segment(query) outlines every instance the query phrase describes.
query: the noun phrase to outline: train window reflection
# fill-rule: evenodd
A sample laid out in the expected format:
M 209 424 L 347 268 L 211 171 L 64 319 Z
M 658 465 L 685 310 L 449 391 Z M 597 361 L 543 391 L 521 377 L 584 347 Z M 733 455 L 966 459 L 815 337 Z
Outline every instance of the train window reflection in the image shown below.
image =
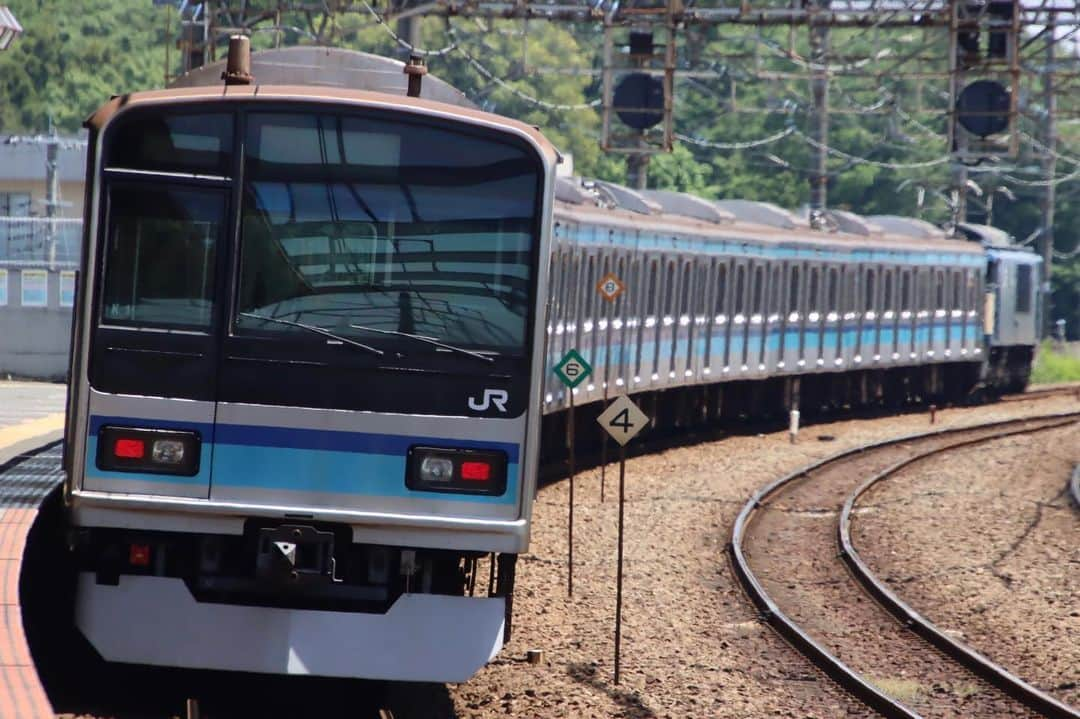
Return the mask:
M 394 344 L 407 355 L 437 351 L 433 347 L 361 330 L 351 325 L 421 335 L 458 346 L 518 356 L 524 352 L 535 243 L 539 161 L 522 147 L 441 127 L 364 117 L 256 113 L 248 121 L 242 207 L 239 312 L 270 316 L 315 325 L 375 345 Z M 238 316 L 236 328 L 308 338 L 313 336 L 288 326 Z
M 110 190 L 110 211 L 104 261 L 103 322 L 112 325 L 208 328 L 212 323 L 217 245 L 225 219 L 225 197 L 223 192 L 175 188 L 114 185 Z

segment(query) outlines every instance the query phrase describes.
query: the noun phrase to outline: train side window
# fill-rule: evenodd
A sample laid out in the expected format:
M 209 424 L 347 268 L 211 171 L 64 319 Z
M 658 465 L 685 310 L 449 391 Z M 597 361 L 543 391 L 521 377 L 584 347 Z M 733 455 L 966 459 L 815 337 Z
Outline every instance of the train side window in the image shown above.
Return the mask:
M 674 261 L 669 261 L 667 267 L 665 278 L 664 304 L 663 309 L 664 316 L 668 317 L 672 315 L 675 297 L 675 265 Z
M 591 291 L 596 281 L 596 257 L 593 255 L 589 255 L 587 262 L 586 276 L 581 290 L 585 293 L 584 314 L 585 319 L 592 319 L 595 304 L 594 300 L 597 293 Z
M 702 260 L 697 267 L 697 288 L 695 292 L 696 301 L 694 311 L 695 318 L 704 317 L 706 312 L 708 297 L 708 265 Z
M 961 271 L 957 270 L 952 273 L 952 309 L 962 309 L 962 297 L 963 275 Z
M 647 303 L 645 310 L 647 316 L 655 316 L 657 304 L 658 292 L 658 262 L 654 260 L 649 263 L 649 273 Z
M 978 283 L 975 271 L 973 270 L 968 270 L 967 275 L 967 293 L 968 297 L 966 307 L 969 311 L 977 308 L 977 301 Z
M 911 285 L 912 281 L 911 273 L 911 269 L 905 269 L 901 271 L 901 286 L 900 311 L 910 311 L 912 308 L 912 289 Z
M 628 278 L 627 267 L 627 259 L 624 255 L 620 255 L 616 260 L 615 264 L 616 268 L 615 273 L 617 278 L 622 282 L 626 283 L 628 279 L 632 280 L 632 278 Z M 613 302 L 611 304 L 613 309 L 617 306 L 622 311 L 624 311 L 623 294 Z M 634 271 L 631 268 L 631 273 Z
M 828 272 L 827 307 L 829 312 L 836 312 L 838 301 L 838 270 L 835 268 L 830 268 Z
M 875 292 L 876 288 L 875 281 L 876 272 L 872 269 L 866 270 L 865 293 L 865 303 L 864 307 L 865 311 L 876 311 L 877 309 Z
M 765 269 L 759 266 L 754 269 L 754 302 L 752 310 L 752 314 L 761 314 L 761 304 L 765 297 Z
M 692 286 L 692 273 L 691 264 L 688 262 L 684 264 L 681 282 L 681 302 L 679 308 L 679 316 L 688 315 L 691 311 L 690 301 Z
M 1031 313 L 1032 277 L 1032 265 L 1021 264 L 1017 266 L 1016 299 L 1015 309 L 1017 313 Z
M 768 312 L 771 314 L 779 314 L 782 310 L 782 292 L 783 288 L 782 275 L 782 269 L 779 265 L 772 269 L 772 275 L 770 285 Z
M 845 273 L 847 276 L 847 281 L 843 286 L 844 305 L 843 310 L 846 312 L 858 312 L 856 305 L 859 294 L 858 290 L 861 283 L 861 275 L 862 271 L 861 267 L 850 269 Z
M 809 288 L 806 297 L 807 313 L 819 312 L 820 307 L 820 299 L 819 295 L 820 287 L 820 270 L 816 267 L 811 270 L 810 277 Z
M 174 114 L 170 111 L 166 114 L 158 110 L 142 110 L 129 114 L 120 115 L 108 131 L 105 154 L 105 167 L 112 169 L 129 169 L 149 171 L 185 172 L 226 176 L 231 174 L 233 139 L 232 114 Z
M 787 308 L 789 314 L 796 313 L 799 311 L 799 299 L 800 267 L 796 265 L 790 268 L 789 281 L 789 290 Z
M 722 262 L 717 266 L 716 277 L 716 285 L 715 314 L 720 315 L 725 313 L 727 306 L 727 283 L 728 267 L 726 263 Z
M 577 323 L 579 302 L 578 302 L 580 282 L 581 256 L 579 252 L 573 251 L 570 260 L 570 268 L 568 274 L 568 284 L 566 289 L 567 295 L 567 305 L 568 309 L 567 316 L 572 322 Z
M 882 311 L 887 311 L 894 310 L 893 283 L 893 272 L 891 269 L 883 271 L 883 282 L 881 304 Z
M 745 303 L 745 275 L 746 273 L 745 266 L 739 265 L 736 269 L 735 291 L 734 302 L 734 308 L 735 314 L 743 314 Z
M 214 315 L 215 268 L 218 244 L 226 223 L 226 195 L 222 191 L 148 185 L 140 187 L 117 183 L 110 188 L 107 244 L 104 249 L 105 274 L 102 305 L 103 323 L 130 326 L 158 326 L 209 329 Z
M 936 302 L 933 309 L 940 309 L 944 308 L 945 302 L 945 276 L 943 271 L 938 270 L 935 274 L 935 296 Z

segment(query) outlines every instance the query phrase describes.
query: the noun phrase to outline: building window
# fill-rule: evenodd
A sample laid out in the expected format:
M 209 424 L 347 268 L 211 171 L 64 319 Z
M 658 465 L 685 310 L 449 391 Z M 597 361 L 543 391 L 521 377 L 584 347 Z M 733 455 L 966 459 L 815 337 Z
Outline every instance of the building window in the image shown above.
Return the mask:
M 30 215 L 31 201 L 31 194 L 20 192 L 0 192 L 0 216 L 5 217 L 26 217 Z

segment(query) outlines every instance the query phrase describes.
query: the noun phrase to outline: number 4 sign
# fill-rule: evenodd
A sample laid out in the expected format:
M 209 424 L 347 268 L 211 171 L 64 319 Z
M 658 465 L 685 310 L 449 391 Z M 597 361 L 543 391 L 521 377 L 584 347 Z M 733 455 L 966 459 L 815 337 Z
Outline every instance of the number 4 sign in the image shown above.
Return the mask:
M 647 426 L 650 420 L 626 395 L 622 395 L 612 402 L 606 410 L 598 417 L 598 421 L 601 425 L 620 445 L 624 445 L 634 437 Z

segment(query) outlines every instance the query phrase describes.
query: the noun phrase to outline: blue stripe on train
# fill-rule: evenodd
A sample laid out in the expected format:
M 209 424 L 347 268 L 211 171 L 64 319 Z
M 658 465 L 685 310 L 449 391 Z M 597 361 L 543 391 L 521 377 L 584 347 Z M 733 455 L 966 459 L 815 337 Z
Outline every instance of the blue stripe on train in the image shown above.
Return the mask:
M 519 445 L 510 443 L 357 432 L 249 425 L 179 422 L 163 419 L 151 419 L 94 415 L 90 419 L 90 434 L 95 437 L 101 427 L 107 425 L 198 431 L 205 437 L 214 436 L 215 443 L 255 447 L 268 447 L 343 452 L 377 455 L 405 456 L 409 448 L 415 445 L 477 449 L 500 450 L 506 452 L 509 462 L 519 461 Z
M 761 345 L 762 331 L 751 327 L 747 330 L 736 330 L 727 343 L 724 336 L 708 338 L 710 356 L 722 362 L 726 343 L 728 350 L 728 361 L 733 364 L 741 363 L 745 343 L 753 357 Z M 858 328 L 847 327 L 842 329 L 827 328 L 822 332 L 812 331 L 805 334 L 805 349 L 815 354 L 818 347 L 835 348 L 839 333 L 842 347 L 855 346 L 860 333 Z M 875 343 L 875 334 L 880 334 L 880 343 L 883 348 L 898 344 L 901 348 L 912 343 L 912 327 L 901 327 L 895 330 L 888 328 L 862 330 L 862 344 L 869 347 Z M 932 331 L 934 343 L 945 343 L 948 325 L 944 322 L 935 322 L 930 326 L 915 328 L 915 342 L 929 344 Z M 971 341 L 978 337 L 979 327 L 977 321 L 966 325 L 954 323 L 951 327 L 955 341 Z M 765 343 L 766 351 L 779 351 L 781 327 L 769 328 Z M 586 359 L 595 366 L 603 366 L 606 360 L 605 346 L 600 346 L 590 353 L 586 345 Z M 659 342 L 659 365 L 670 364 L 672 341 L 670 337 Z M 657 341 L 642 342 L 642 357 L 650 362 L 656 354 Z M 785 334 L 785 348 L 794 348 L 799 346 L 801 332 L 788 330 Z M 676 360 L 685 359 L 688 346 L 687 338 L 681 337 L 676 340 Z M 617 364 L 624 351 L 622 343 L 612 343 L 613 364 Z M 703 355 L 706 338 L 695 338 L 695 349 L 699 355 Z M 628 360 L 635 357 L 636 344 L 629 347 Z M 550 370 L 559 359 L 551 356 L 548 360 Z M 655 333 L 655 329 L 647 329 L 646 332 Z

